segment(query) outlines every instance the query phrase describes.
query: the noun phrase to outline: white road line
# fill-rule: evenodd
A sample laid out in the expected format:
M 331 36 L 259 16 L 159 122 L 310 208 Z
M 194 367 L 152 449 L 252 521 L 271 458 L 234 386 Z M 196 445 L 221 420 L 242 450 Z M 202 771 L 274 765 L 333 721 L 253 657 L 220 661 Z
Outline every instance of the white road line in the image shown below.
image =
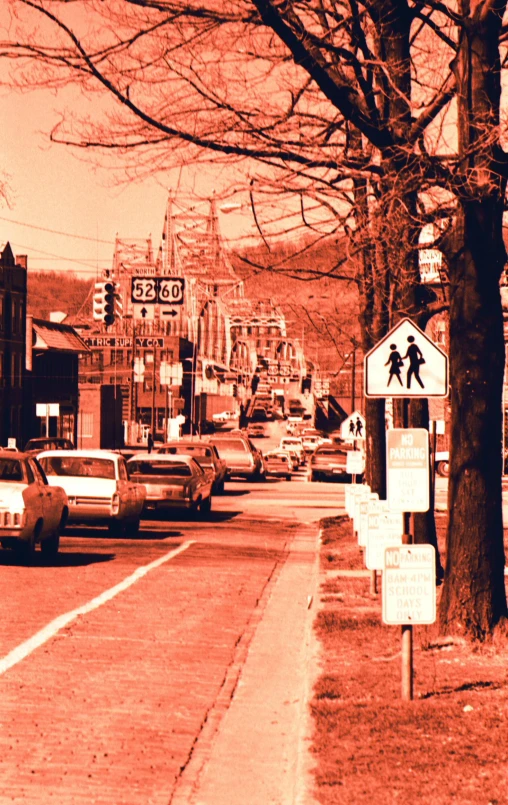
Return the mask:
M 0 675 L 4 674 L 9 669 L 20 662 L 53 637 L 63 628 L 80 616 L 85 615 L 103 605 L 134 584 L 154 569 L 162 565 L 190 547 L 196 541 L 192 540 L 184 543 L 177 548 L 162 556 L 147 565 L 138 567 L 133 573 L 120 582 L 83 605 L 67 613 L 62 614 L 48 624 L 42 629 L 15 648 L 0 660 Z

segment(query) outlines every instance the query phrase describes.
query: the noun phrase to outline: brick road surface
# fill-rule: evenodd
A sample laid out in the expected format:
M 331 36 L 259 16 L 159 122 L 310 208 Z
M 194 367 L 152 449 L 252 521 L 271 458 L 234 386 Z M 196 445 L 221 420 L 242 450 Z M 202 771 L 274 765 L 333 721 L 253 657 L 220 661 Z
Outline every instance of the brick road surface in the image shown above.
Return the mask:
M 152 572 L 110 602 L 74 622 L 2 676 L 2 696 L 0 704 L 0 803 L 108 803 L 116 805 L 166 803 L 220 691 L 243 635 L 247 635 L 257 603 L 286 554 L 280 548 L 237 544 L 194 544 L 182 554 Z M 39 614 L 33 605 L 27 613 L 28 625 L 22 633 L 32 632 L 53 614 L 48 604 Z M 4 652 L 19 642 L 18 635 L 10 633 L 3 620 L 1 640 Z M 85 600 L 94 585 L 89 582 L 74 597 Z M 37 567 L 27 572 L 39 578 L 50 569 Z M 294 532 L 288 528 L 284 536 L 289 540 Z M 52 573 L 53 584 L 59 575 Z

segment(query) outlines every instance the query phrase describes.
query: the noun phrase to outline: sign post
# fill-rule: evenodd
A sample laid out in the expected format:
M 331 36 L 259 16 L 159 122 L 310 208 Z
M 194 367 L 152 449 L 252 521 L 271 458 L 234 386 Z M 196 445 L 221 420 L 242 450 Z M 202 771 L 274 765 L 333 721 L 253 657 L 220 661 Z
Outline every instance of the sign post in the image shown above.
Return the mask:
M 429 447 L 429 432 L 422 428 L 408 428 L 410 398 L 447 397 L 449 381 L 448 358 L 419 327 L 407 318 L 402 320 L 366 354 L 364 361 L 365 395 L 371 398 L 399 398 L 403 399 L 404 428 L 387 430 L 387 499 L 390 510 L 402 513 L 404 522 L 402 539 L 403 545 L 399 548 L 386 548 L 383 578 L 383 619 L 386 612 L 385 598 L 388 587 L 386 562 L 413 562 L 415 556 L 429 558 L 433 562 L 430 577 L 433 581 L 432 594 L 434 605 L 433 620 L 418 620 L 416 604 L 411 610 L 412 614 L 405 619 L 385 622 L 401 623 L 402 659 L 402 699 L 409 700 L 413 698 L 413 622 L 432 622 L 435 618 L 435 550 L 431 545 L 412 546 L 412 513 L 428 511 L 430 506 Z M 393 584 L 390 589 L 401 592 L 396 601 L 420 601 L 420 595 L 404 595 L 401 590 L 419 589 L 420 583 Z M 404 612 L 404 607 L 400 606 L 395 612 Z

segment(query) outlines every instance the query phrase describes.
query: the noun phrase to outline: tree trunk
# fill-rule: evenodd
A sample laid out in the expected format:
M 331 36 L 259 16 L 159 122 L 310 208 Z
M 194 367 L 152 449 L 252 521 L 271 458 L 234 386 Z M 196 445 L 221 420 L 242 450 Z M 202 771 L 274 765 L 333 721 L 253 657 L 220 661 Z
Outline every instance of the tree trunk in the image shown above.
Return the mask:
M 459 0 L 458 10 L 462 17 L 457 56 L 452 66 L 457 82 L 457 114 L 459 157 L 456 191 L 458 200 L 457 240 L 460 247 L 450 265 L 450 349 L 452 420 L 449 492 L 449 517 L 446 574 L 439 616 L 441 630 L 483 640 L 506 613 L 501 477 L 502 425 L 502 388 L 505 364 L 504 340 L 499 282 L 506 258 L 502 232 L 502 223 L 506 181 L 499 171 L 499 115 L 501 94 L 499 44 L 504 4 L 483 4 L 473 0 Z
M 371 488 L 372 492 L 378 493 L 380 500 L 386 500 L 386 434 L 385 411 L 385 399 L 365 399 L 366 435 L 366 479 Z
M 482 640 L 506 614 L 501 484 L 502 390 L 505 358 L 499 278 L 505 255 L 501 229 L 502 207 L 497 199 L 464 203 L 464 247 L 455 262 L 451 264 L 450 347 L 452 422 L 449 491 L 449 520 L 445 584 L 440 605 L 439 619 L 441 631 L 464 634 Z

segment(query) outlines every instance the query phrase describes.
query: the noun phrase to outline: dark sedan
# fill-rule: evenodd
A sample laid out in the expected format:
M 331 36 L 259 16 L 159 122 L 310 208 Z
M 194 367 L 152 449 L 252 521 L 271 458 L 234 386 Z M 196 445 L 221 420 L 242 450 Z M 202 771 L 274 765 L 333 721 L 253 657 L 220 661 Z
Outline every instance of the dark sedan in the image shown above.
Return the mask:
M 156 452 L 159 454 L 180 455 L 188 455 L 194 458 L 201 467 L 213 472 L 213 490 L 214 494 L 222 494 L 224 491 L 224 487 L 227 470 L 226 461 L 219 456 L 217 449 L 213 444 L 194 439 L 184 439 L 168 442 L 157 448 Z

